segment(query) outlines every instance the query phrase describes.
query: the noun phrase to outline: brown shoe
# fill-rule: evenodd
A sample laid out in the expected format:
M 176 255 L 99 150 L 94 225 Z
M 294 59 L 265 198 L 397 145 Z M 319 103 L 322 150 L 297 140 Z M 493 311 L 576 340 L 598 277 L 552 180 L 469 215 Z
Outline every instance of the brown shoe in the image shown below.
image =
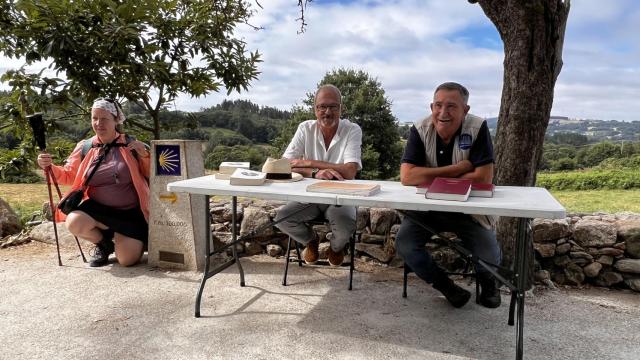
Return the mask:
M 319 242 L 317 236 L 318 235 L 314 235 L 314 239 L 309 242 L 303 251 L 302 256 L 306 264 L 313 265 L 318 261 L 319 257 L 319 249 L 318 251 Z
M 331 266 L 336 266 L 334 267 L 340 266 L 342 265 L 344 258 L 344 252 L 343 250 L 336 252 L 335 253 L 329 245 L 329 247 L 327 253 L 328 257 L 328 261 Z

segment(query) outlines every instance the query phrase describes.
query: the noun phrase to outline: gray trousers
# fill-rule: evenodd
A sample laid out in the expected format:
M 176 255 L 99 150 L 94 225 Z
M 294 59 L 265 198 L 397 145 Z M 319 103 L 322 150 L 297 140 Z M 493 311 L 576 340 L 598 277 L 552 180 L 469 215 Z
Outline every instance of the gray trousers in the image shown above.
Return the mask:
M 356 228 L 356 208 L 349 206 L 339 206 L 319 204 L 312 204 L 309 208 L 303 209 L 308 203 L 289 202 L 278 211 L 275 220 L 277 221 L 291 214 L 294 214 L 286 220 L 276 225 L 282 232 L 288 235 L 299 243 L 305 245 L 313 239 L 314 235 L 311 227 L 306 222 L 313 220 L 322 219 L 328 220 L 333 236 L 330 241 L 331 247 L 334 252 L 338 252 L 342 250 L 349 241 Z

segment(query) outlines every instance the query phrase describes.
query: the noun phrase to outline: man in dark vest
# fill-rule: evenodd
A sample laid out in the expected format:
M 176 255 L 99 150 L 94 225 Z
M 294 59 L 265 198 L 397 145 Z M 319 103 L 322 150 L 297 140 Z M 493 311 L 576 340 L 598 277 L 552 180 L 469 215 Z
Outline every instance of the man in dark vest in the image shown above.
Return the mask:
M 494 168 L 493 146 L 487 124 L 483 119 L 467 113 L 471 107 L 467 104 L 470 92 L 459 83 L 447 82 L 438 86 L 435 91 L 430 116 L 414 124 L 411 130 L 403 155 L 401 167 L 401 181 L 403 185 L 418 185 L 432 180 L 436 177 L 453 177 L 468 178 L 480 183 L 492 183 Z M 409 267 L 421 278 L 443 294 L 454 307 L 463 307 L 471 297 L 469 292 L 455 284 L 433 260 L 425 245 L 429 235 L 421 226 L 409 217 L 404 217 L 396 241 L 397 250 Z M 422 212 L 410 212 L 413 217 L 438 232 L 454 232 L 461 238 L 463 245 L 475 255 L 486 261 L 496 264 L 500 264 L 501 256 L 494 229 L 495 221 L 493 217 L 434 211 Z M 491 274 L 481 267 L 477 267 L 476 274 L 481 287 L 479 303 L 488 308 L 498 308 L 501 302 L 500 293 Z

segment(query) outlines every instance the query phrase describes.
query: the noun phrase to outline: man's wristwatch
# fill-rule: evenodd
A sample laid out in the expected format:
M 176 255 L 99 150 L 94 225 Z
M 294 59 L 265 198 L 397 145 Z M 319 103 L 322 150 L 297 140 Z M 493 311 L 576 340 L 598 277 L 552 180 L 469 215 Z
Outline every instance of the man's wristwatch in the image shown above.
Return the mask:
M 315 178 L 317 173 L 319 172 L 319 169 L 317 168 L 313 168 L 311 172 L 311 178 Z

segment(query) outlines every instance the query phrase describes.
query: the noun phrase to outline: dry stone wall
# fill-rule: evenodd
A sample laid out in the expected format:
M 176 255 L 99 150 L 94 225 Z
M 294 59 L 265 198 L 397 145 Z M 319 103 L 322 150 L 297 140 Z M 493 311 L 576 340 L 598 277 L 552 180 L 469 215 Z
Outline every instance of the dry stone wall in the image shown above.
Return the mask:
M 559 220 L 535 219 L 532 224 L 536 264 L 535 280 L 548 284 L 552 280 L 555 284 L 578 286 L 585 284 L 608 287 L 626 287 L 640 292 L 640 214 L 621 213 L 617 214 L 599 214 L 575 215 Z M 395 239 L 401 219 L 396 211 L 389 209 L 360 207 L 357 216 L 357 228 L 360 236 L 355 248 L 357 258 L 361 261 L 373 262 L 385 266 L 401 267 L 404 262 L 395 253 Z M 237 210 L 238 216 L 237 230 L 242 234 L 248 234 L 255 228 L 271 221 L 284 203 L 245 199 L 238 202 Z M 237 245 L 237 250 L 246 255 L 265 253 L 275 257 L 285 255 L 288 238 L 275 227 L 268 227 L 266 231 L 256 234 L 243 243 Z M 231 242 L 231 204 L 227 201 L 211 201 L 212 237 L 215 246 L 222 246 Z M 451 271 L 462 271 L 466 265 L 458 254 L 450 248 L 448 242 L 455 240 L 455 234 L 448 233 L 441 239 L 433 239 L 427 243 L 427 247 L 440 265 Z M 330 229 L 325 225 L 315 225 L 314 229 L 321 239 L 320 252 L 321 258 L 326 257 L 326 249 L 331 236 Z

